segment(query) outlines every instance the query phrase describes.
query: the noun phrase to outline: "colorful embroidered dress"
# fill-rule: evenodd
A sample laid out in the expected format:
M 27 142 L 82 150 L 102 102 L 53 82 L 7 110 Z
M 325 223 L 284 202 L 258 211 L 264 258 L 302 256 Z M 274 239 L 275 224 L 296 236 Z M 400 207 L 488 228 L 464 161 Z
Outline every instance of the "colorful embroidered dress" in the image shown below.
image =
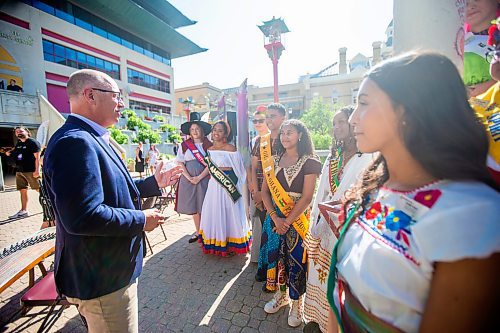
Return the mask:
M 226 256 L 230 253 L 244 254 L 249 251 L 252 239 L 250 227 L 246 212 L 245 197 L 241 197 L 234 203 L 227 191 L 212 177 L 210 177 L 207 190 L 207 194 L 203 203 L 199 233 L 204 253 Z M 241 194 L 246 187 L 246 173 L 242 158 L 239 152 L 233 152 L 210 150 L 210 159 L 220 168 L 231 168 L 233 172 L 228 171 L 224 171 L 234 183 Z
M 289 295 L 292 300 L 298 300 L 301 295 L 305 293 L 306 281 L 307 261 L 305 255 L 305 248 L 304 241 L 299 235 L 292 225 L 285 235 L 279 235 L 272 231 L 274 224 L 268 215 L 263 226 L 263 241 L 261 249 L 261 255 L 259 258 L 259 268 L 267 266 L 267 280 L 266 285 L 269 290 L 274 291 L 288 287 L 289 291 Z M 286 168 L 279 167 L 280 156 L 274 156 L 275 162 L 275 172 L 277 179 L 289 196 L 296 202 L 301 199 L 305 175 L 312 174 L 319 174 L 321 169 L 321 164 L 318 157 L 314 155 L 306 155 L 298 159 L 296 164 Z M 282 217 L 285 217 L 279 212 L 277 213 Z
M 304 306 L 304 318 L 306 322 L 312 321 L 318 323 L 322 332 L 327 332 L 329 305 L 327 299 L 327 278 L 330 268 L 331 254 L 334 246 L 337 239 L 328 223 L 319 213 L 318 204 L 327 201 L 341 201 L 345 191 L 356 182 L 362 172 L 373 160 L 372 154 L 364 154 L 360 156 L 356 153 L 347 163 L 338 170 L 337 175 L 340 182 L 334 193 L 332 191 L 329 168 L 331 160 L 336 166 L 338 163 L 336 156 L 329 155 L 323 167 L 320 181 L 312 207 L 311 218 L 309 230 L 305 243 L 307 247 L 308 255 L 308 271 L 306 291 Z
M 374 317 L 404 332 L 417 332 L 424 312 L 430 288 L 435 262 L 452 262 L 467 258 L 487 258 L 492 254 L 500 251 L 500 229 L 497 224 L 500 213 L 500 194 L 482 183 L 441 181 L 411 192 L 398 192 L 383 188 L 379 190 L 368 207 L 351 225 L 340 241 L 337 253 L 337 264 L 338 276 L 349 291 L 365 310 L 355 312 L 342 310 L 346 303 L 340 302 L 339 279 L 335 282 L 332 294 L 336 309 L 340 309 L 343 325 L 367 326 L 369 332 L 373 332 Z M 329 279 L 335 279 L 330 273 Z

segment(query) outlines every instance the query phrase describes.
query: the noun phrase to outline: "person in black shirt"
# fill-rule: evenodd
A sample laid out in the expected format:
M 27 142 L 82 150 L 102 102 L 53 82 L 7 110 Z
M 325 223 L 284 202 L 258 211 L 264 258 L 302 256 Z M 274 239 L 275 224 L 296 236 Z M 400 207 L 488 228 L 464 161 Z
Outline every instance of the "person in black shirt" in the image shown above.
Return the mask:
M 15 147 L 12 151 L 5 153 L 9 156 L 12 156 L 16 163 L 16 188 L 20 191 L 21 203 L 21 210 L 9 217 L 9 219 L 23 218 L 28 216 L 27 206 L 28 200 L 28 186 L 36 190 L 40 189 L 37 180 L 40 176 L 39 172 L 40 154 L 40 144 L 35 140 L 31 138 L 29 130 L 23 127 L 15 127 L 15 134 L 18 139 L 18 141 Z
M 16 80 L 15 79 L 11 79 L 9 85 L 7 86 L 7 90 L 12 91 L 19 92 L 23 92 L 23 91 L 22 87 L 16 84 Z

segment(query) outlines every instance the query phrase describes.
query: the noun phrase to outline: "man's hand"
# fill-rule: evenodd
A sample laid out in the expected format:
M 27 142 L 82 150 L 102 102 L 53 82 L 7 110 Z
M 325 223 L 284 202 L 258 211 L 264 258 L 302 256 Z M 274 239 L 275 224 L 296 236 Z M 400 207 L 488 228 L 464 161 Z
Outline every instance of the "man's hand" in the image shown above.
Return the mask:
M 163 168 L 163 161 L 161 161 L 158 165 L 155 172 L 154 176 L 157 182 L 159 187 L 161 188 L 169 186 L 175 183 L 180 176 L 182 172 L 182 168 L 180 166 L 176 166 L 168 170 L 162 170 Z
M 148 209 L 143 211 L 145 215 L 146 219 L 146 222 L 144 227 L 144 231 L 148 231 L 148 232 L 153 230 L 161 224 L 167 219 L 167 217 L 159 212 L 159 210 L 155 209 Z

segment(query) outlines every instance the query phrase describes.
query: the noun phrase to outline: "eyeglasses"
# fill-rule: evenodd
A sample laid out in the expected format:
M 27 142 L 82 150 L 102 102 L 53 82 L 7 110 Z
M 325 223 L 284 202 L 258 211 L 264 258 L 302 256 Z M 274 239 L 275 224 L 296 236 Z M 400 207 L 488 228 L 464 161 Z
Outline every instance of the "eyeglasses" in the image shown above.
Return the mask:
M 500 60 L 500 50 L 493 50 L 486 53 L 486 58 L 487 62 L 491 64 L 492 63 L 495 61 L 496 61 Z
M 92 88 L 90 89 L 96 90 L 102 92 L 109 92 L 117 95 L 113 95 L 113 98 L 115 98 L 119 101 L 123 99 L 122 98 L 121 92 L 111 91 L 113 90 L 108 90 L 97 88 Z
M 253 124 L 263 124 L 265 121 L 265 119 L 254 119 L 252 120 Z

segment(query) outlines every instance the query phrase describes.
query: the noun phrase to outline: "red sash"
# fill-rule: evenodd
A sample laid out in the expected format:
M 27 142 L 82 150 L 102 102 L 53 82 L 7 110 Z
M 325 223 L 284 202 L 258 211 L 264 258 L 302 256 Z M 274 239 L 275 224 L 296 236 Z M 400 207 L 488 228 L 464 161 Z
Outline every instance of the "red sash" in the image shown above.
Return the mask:
M 204 159 L 205 158 L 201 152 L 198 149 L 192 140 L 188 139 L 190 140 L 187 140 L 183 141 L 183 143 L 189 150 L 200 164 L 205 167 L 207 166 L 207 165 Z

